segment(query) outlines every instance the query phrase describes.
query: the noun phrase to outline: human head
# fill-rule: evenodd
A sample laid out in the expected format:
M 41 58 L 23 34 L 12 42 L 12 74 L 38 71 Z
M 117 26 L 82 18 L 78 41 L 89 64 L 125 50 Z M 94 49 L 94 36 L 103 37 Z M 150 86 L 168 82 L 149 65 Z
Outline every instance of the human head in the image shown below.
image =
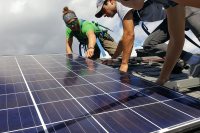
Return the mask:
M 112 17 L 117 13 L 116 4 L 116 0 L 97 0 L 97 11 L 95 16 L 98 18 L 102 17 L 103 15 L 107 17 Z
M 67 27 L 68 27 L 72 30 L 74 31 L 78 30 L 79 26 L 78 21 L 78 19 L 74 11 L 71 10 L 70 11 L 68 7 L 64 7 L 63 10 L 63 19 Z

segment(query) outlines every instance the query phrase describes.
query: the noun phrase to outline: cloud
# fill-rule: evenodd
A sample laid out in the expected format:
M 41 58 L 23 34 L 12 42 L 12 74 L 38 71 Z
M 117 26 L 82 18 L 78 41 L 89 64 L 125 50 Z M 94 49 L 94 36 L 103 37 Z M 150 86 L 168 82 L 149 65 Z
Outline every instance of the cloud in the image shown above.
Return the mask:
M 0 55 L 7 55 L 30 54 L 35 54 L 58 53 L 65 53 L 65 25 L 62 19 L 62 11 L 64 6 L 68 6 L 70 9 L 74 10 L 79 18 L 97 22 L 115 31 L 110 33 L 115 39 L 117 43 L 120 39 L 122 34 L 122 28 L 121 23 L 117 15 L 113 18 L 102 18 L 98 19 L 94 17 L 96 10 L 96 0 L 50 0 L 52 1 L 46 0 L 0 0 L 0 16 L 1 20 L 0 27 Z M 135 30 L 136 34 L 137 47 L 143 41 L 146 36 L 144 32 L 138 26 Z M 79 42 L 75 41 L 73 46 L 75 54 L 78 53 L 78 43 Z M 155 23 L 148 26 L 149 28 L 154 27 Z

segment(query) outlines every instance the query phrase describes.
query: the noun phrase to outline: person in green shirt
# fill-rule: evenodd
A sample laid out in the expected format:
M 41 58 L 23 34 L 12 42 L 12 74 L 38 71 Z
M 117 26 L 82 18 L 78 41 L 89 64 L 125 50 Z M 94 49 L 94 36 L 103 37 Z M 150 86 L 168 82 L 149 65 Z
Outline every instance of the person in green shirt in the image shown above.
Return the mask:
M 101 29 L 99 25 L 96 23 L 87 21 L 87 20 L 78 19 L 74 11 L 68 9 L 68 7 L 64 7 L 63 10 L 63 19 L 67 27 L 66 28 L 66 53 L 68 54 L 72 54 L 72 51 L 73 37 L 76 37 L 80 43 L 81 44 L 86 48 L 85 56 L 88 58 L 95 60 L 99 58 L 100 58 L 100 53 L 103 49 L 107 51 L 110 56 L 112 57 L 117 47 L 117 45 L 114 41 L 112 37 L 107 33 L 107 30 L 105 30 Z

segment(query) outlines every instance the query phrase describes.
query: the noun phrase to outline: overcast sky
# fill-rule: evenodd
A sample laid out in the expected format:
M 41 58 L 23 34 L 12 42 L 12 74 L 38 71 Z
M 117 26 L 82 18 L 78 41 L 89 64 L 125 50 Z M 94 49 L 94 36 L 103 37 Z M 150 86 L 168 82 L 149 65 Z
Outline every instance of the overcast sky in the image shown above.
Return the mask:
M 0 0 L 0 48 L 0 55 L 8 55 L 31 54 L 35 54 L 58 53 L 65 53 L 65 25 L 62 19 L 62 11 L 64 6 L 68 6 L 70 9 L 74 10 L 79 18 L 96 21 L 103 25 L 108 27 L 115 31 L 111 34 L 114 38 L 118 42 L 122 33 L 121 23 L 117 15 L 113 18 L 107 18 L 95 19 L 94 15 L 96 11 L 96 0 Z M 144 40 L 146 36 L 143 32 L 139 26 L 135 29 L 137 45 L 136 46 Z M 194 52 L 199 53 L 199 50 L 191 45 L 186 43 L 186 49 Z M 151 31 L 156 25 L 156 23 L 147 24 Z M 74 46 L 74 52 L 78 54 L 77 48 L 75 43 Z M 195 37 L 192 38 L 196 39 Z

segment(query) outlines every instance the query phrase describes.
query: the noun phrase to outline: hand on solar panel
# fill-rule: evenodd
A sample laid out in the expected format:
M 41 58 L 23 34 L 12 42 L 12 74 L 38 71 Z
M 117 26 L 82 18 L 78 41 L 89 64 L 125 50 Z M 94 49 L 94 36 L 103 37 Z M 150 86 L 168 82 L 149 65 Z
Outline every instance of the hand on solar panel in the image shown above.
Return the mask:
M 164 77 L 159 77 L 156 82 L 157 84 L 162 85 L 169 80 L 168 78 Z
M 89 48 L 86 52 L 85 54 L 87 58 L 89 58 L 93 56 L 94 54 L 94 48 Z
M 108 59 L 103 61 L 102 60 L 102 64 L 112 66 L 114 65 L 114 60 L 112 59 Z
M 128 68 L 128 64 L 124 64 L 122 63 L 119 70 L 122 72 L 127 72 Z
M 95 69 L 94 65 L 94 61 L 90 60 L 91 59 L 86 59 L 85 61 L 89 70 L 94 70 Z

